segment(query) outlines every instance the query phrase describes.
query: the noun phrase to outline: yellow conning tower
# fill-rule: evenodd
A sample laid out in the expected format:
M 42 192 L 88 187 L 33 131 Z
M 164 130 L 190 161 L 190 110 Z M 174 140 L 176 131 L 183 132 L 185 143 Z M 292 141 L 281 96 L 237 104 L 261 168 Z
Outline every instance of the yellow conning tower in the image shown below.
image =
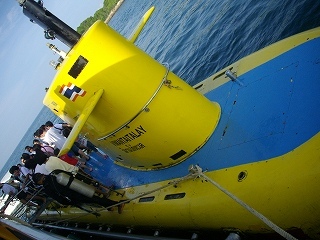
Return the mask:
M 206 142 L 213 132 L 219 120 L 220 114 L 220 108 L 217 103 L 211 102 L 170 71 L 168 67 L 160 64 L 133 44 L 102 22 L 98 21 L 88 30 L 72 48 L 60 66 L 56 76 L 44 100 L 44 104 L 62 119 L 74 125 L 96 145 L 110 156 L 117 164 L 136 169 L 149 170 L 168 167 L 180 163 L 200 148 Z M 80 125 L 78 121 L 84 121 Z

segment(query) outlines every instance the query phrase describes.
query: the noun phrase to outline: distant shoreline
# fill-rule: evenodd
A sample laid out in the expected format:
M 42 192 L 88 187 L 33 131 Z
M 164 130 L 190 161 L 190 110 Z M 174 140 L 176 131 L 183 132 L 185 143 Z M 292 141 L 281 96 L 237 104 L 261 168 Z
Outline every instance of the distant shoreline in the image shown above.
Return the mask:
M 119 0 L 115 7 L 113 8 L 104 22 L 107 24 L 111 19 L 116 12 L 120 7 L 125 0 Z

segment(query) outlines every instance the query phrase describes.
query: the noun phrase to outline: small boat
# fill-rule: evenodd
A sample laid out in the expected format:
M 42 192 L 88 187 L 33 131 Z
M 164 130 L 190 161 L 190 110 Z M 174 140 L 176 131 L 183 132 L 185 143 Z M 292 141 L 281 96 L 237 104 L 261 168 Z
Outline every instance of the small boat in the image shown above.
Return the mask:
M 320 27 L 287 38 L 258 51 L 234 63 L 195 85 L 191 86 L 170 71 L 170 66 L 158 62 L 133 44 L 153 10 L 148 11 L 140 25 L 128 40 L 101 21 L 97 22 L 82 36 L 33 0 L 27 0 L 22 3 L 24 14 L 45 29 L 45 36 L 50 39 L 59 39 L 71 48 L 67 54 L 51 45 L 52 49 L 61 55 L 55 67 L 57 72 L 48 90 L 43 102 L 54 114 L 74 126 L 60 154 L 66 153 L 79 135 L 84 135 L 109 157 L 105 159 L 92 152 L 90 163 L 96 170 L 91 173 L 95 179 L 106 185 L 114 184 L 116 190 L 109 198 L 116 200 L 126 200 L 124 211 L 120 215 L 101 208 L 93 208 L 99 213 L 99 217 L 69 206 L 58 210 L 49 208 L 38 217 L 33 225 L 76 231 L 92 230 L 90 234 L 102 234 L 106 237 L 121 237 L 129 239 L 138 236 L 145 239 L 149 236 L 201 239 L 209 239 L 212 233 L 227 239 L 253 238 L 320 239 L 320 209 L 319 192 L 320 164 L 319 135 L 320 103 L 319 91 L 320 71 L 319 59 L 320 39 Z

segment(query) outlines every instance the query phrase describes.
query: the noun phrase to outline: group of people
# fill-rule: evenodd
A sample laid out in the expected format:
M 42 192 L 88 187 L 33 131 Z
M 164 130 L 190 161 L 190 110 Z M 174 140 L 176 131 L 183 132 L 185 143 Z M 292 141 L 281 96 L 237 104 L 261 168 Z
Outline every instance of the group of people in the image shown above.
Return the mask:
M 37 130 L 34 134 L 33 146 L 25 146 L 25 152 L 21 157 L 21 163 L 11 167 L 9 171 L 12 175 L 9 181 L 5 183 L 0 183 L 0 187 L 4 193 L 9 195 L 4 205 L 0 210 L 0 213 L 4 213 L 12 198 L 16 198 L 25 204 L 39 208 L 42 204 L 46 202 L 46 195 L 64 205 L 72 205 L 80 207 L 84 203 L 95 203 L 105 207 L 109 207 L 115 204 L 118 208 L 120 214 L 125 204 L 108 199 L 111 189 L 105 187 L 95 181 L 86 173 L 82 170 L 87 169 L 90 173 L 93 169 L 86 166 L 86 162 L 91 158 L 83 150 L 96 152 L 106 158 L 107 156 L 99 152 L 95 146 L 89 141 L 85 141 L 85 145 L 79 142 L 75 142 L 68 153 L 58 157 L 58 155 L 72 128 L 67 124 L 63 123 L 59 124 L 54 124 L 49 121 Z M 40 188 L 44 196 L 32 194 Z

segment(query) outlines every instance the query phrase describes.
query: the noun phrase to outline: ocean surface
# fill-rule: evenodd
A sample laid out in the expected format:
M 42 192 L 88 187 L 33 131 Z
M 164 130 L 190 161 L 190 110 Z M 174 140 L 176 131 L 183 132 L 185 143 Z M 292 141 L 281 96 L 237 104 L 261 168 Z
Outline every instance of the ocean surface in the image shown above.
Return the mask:
M 155 11 L 135 44 L 161 63 L 168 63 L 172 71 L 191 85 L 196 84 L 219 70 L 252 53 L 275 42 L 300 32 L 320 26 L 320 0 L 270 0 L 266 1 L 252 0 L 215 0 L 200 1 L 192 0 L 163 1 L 149 0 L 126 0 L 108 24 L 124 36 L 129 37 L 142 16 L 151 6 L 155 6 Z M 43 108 L 24 136 L 0 173 L 1 179 L 11 166 L 18 163 L 26 145 L 31 145 L 33 138 L 33 134 L 39 126 L 49 120 L 56 122 L 60 121 L 48 109 Z M 320 52 L 318 48 L 314 50 Z
M 7 162 L 2 169 L 0 173 L 0 179 L 2 179 L 6 174 L 12 165 L 17 165 L 15 164 L 21 163 L 20 160 L 21 156 L 25 151 L 24 149 L 26 145 L 32 146 L 33 140 L 33 134 L 41 125 L 46 123 L 47 121 L 51 121 L 55 123 L 62 122 L 60 118 L 56 117 L 48 108 L 44 107 L 43 108 L 39 113 L 37 117 L 36 115 L 34 121 L 24 135 L 14 151 L 13 152 Z

